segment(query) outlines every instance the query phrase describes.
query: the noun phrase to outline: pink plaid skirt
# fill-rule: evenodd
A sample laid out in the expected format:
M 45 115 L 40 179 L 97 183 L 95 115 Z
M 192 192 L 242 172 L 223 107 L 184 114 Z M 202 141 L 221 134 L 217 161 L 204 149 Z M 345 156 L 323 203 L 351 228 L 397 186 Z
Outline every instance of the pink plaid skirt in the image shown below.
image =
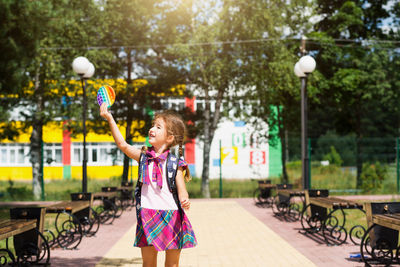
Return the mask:
M 134 246 L 139 247 L 143 247 L 152 245 L 158 251 L 162 251 L 170 249 L 177 249 L 190 248 L 197 245 L 197 241 L 191 225 L 184 211 L 182 209 L 183 220 L 179 210 L 157 210 L 142 208 L 140 208 L 139 215 L 137 222 L 136 237 Z

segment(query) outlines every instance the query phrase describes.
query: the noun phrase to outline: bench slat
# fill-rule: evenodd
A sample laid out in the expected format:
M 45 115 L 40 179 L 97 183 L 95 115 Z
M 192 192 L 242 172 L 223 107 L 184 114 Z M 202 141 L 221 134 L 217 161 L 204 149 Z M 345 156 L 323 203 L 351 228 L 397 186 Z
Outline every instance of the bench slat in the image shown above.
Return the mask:
M 310 197 L 310 203 L 319 206 L 326 208 L 341 208 L 346 209 L 363 208 L 362 204 L 344 199 L 333 197 Z
M 4 220 L 0 220 L 0 240 L 2 240 L 10 237 L 27 231 L 35 228 L 36 226 L 36 220 L 15 220 L 8 219 Z
M 400 214 L 374 214 L 376 215 L 372 215 L 372 222 L 389 228 L 397 230 L 400 230 L 400 223 L 399 216 Z
M 57 213 L 61 212 L 66 211 L 73 213 L 75 213 L 79 211 L 89 207 L 90 205 L 90 201 L 64 201 L 52 205 L 46 206 L 46 213 Z
M 94 199 L 105 198 L 111 198 L 117 196 L 118 196 L 118 192 L 116 191 L 112 192 L 97 192 L 93 194 L 94 198 Z

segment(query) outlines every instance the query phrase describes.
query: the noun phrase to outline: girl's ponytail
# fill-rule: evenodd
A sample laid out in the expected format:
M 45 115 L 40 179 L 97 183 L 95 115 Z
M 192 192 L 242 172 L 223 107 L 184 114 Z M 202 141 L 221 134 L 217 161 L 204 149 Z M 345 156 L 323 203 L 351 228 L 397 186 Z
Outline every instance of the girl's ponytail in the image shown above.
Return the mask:
M 181 135 L 179 138 L 178 144 L 179 142 L 179 158 L 184 158 L 183 155 L 183 138 Z M 189 172 L 189 167 L 188 165 L 184 171 L 184 179 L 187 183 L 188 182 L 191 180 L 190 170 Z

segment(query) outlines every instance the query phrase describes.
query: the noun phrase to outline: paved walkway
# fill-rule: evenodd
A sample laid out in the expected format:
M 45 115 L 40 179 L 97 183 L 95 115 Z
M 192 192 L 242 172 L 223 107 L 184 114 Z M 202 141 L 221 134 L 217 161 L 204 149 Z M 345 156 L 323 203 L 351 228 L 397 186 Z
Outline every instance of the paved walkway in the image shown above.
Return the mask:
M 363 264 L 347 260 L 350 253 L 359 252 L 359 246 L 347 245 L 336 247 L 329 247 L 323 244 L 319 244 L 310 238 L 298 233 L 299 223 L 283 222 L 274 217 L 270 209 L 265 209 L 254 206 L 252 199 L 213 199 L 211 200 L 193 200 L 191 210 L 187 213 L 196 234 L 199 243 L 196 248 L 186 249 L 182 251 L 180 266 L 230 266 L 322 266 L 363 266 Z M 83 266 L 87 267 L 124 266 L 141 266 L 140 249 L 132 247 L 134 239 L 136 224 L 134 208 L 131 212 L 126 212 L 111 225 L 102 225 L 96 237 L 84 238 L 78 250 L 69 251 L 57 249 L 51 251 L 51 266 Z M 158 266 L 163 266 L 164 253 L 159 253 Z

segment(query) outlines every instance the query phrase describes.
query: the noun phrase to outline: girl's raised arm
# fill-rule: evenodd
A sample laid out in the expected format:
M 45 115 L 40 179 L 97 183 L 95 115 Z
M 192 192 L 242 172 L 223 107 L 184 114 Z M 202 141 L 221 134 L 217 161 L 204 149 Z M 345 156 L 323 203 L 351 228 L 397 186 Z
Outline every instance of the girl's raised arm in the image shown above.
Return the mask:
M 118 148 L 129 157 L 137 161 L 139 161 L 141 150 L 136 148 L 133 146 L 128 144 L 125 140 L 120 132 L 118 127 L 112 115 L 108 110 L 107 105 L 108 104 L 104 103 L 100 106 L 100 115 L 108 121 L 113 137 Z

